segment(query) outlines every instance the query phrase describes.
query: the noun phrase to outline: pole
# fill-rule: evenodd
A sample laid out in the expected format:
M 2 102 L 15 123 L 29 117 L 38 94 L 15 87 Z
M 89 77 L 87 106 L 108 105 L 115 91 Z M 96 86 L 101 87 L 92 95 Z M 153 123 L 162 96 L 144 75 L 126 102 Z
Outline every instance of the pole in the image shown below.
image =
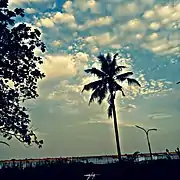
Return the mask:
M 114 124 L 115 133 L 116 143 L 118 155 L 118 157 L 119 163 L 121 160 L 121 155 L 120 144 L 119 135 L 117 121 L 116 112 L 114 103 L 114 99 L 113 101 L 113 110 Z
M 150 131 L 157 131 L 157 129 L 156 128 L 150 129 L 147 130 L 140 126 L 136 125 L 135 124 L 136 127 L 144 131 L 146 135 L 147 139 L 148 146 L 151 160 L 153 160 L 151 147 L 150 143 L 149 134 Z
M 146 133 L 148 145 L 149 150 L 150 154 L 151 161 L 152 160 L 153 160 L 151 147 L 149 137 L 149 132 L 148 134 L 149 131 L 146 132 Z

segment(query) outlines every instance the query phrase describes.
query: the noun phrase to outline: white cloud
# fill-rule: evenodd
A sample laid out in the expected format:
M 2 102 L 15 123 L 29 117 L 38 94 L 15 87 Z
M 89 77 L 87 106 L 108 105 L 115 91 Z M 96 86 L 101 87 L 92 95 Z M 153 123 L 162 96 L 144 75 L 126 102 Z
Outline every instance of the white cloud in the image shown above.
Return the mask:
M 101 10 L 100 5 L 101 4 L 97 1 L 93 0 L 88 0 L 87 5 L 91 11 L 92 13 L 97 14 L 95 13 L 99 14 Z
M 43 26 L 47 28 L 53 28 L 54 27 L 54 23 L 53 23 L 52 19 L 47 18 L 43 18 L 39 20 L 41 21 L 37 23 L 40 23 L 42 26 Z M 38 24 L 38 25 L 39 25 L 39 24 Z
M 135 109 L 136 109 L 136 105 L 130 104 L 128 104 L 128 105 L 120 107 L 120 111 L 125 111 L 130 112 Z
M 53 18 L 52 18 L 55 23 L 68 23 L 66 24 L 70 23 L 74 23 L 75 22 L 75 18 L 74 18 L 73 14 L 69 13 L 65 13 L 57 12 L 54 16 Z
M 73 2 L 68 0 L 63 4 L 63 8 L 66 12 L 71 13 L 73 12 L 72 3 Z
M 168 44 L 162 44 L 160 45 L 158 47 L 158 45 L 154 47 L 152 47 L 152 51 L 156 53 L 157 52 L 161 52 L 167 50 L 168 50 L 169 47 Z
M 97 120 L 93 119 L 95 120 L 86 121 L 80 124 L 83 124 L 81 125 L 95 124 L 102 124 L 113 125 L 113 123 L 112 119 L 104 120 Z M 122 122 L 119 121 L 117 122 L 120 127 L 134 127 L 134 124 L 130 124 L 120 121 Z
M 45 74 L 46 74 L 46 78 L 50 78 L 61 77 L 70 77 L 78 75 L 84 72 L 85 67 L 86 69 L 88 58 L 89 58 L 88 54 L 81 52 L 79 52 L 74 55 L 66 54 L 46 54 L 44 57 L 44 63 L 40 67 Z
M 35 3 L 40 2 L 48 2 L 48 0 L 9 0 L 9 4 L 17 4 L 18 5 L 23 3 L 32 2 L 37 2 Z
M 158 38 L 158 34 L 157 33 L 153 33 L 148 36 L 150 37 L 147 37 L 148 39 L 152 41 L 157 39 Z
M 85 1 L 75 0 L 77 1 L 66 1 L 63 6 L 65 12 L 49 12 L 43 15 L 40 19 L 36 21 L 37 25 L 47 27 L 42 31 L 50 40 L 50 44 L 52 48 L 56 47 L 63 48 L 64 52 L 64 45 L 67 45 L 66 49 L 72 52 L 73 55 L 67 55 L 61 54 L 51 55 L 49 54 L 45 56 L 45 63 L 43 67 L 48 79 L 48 77 L 75 76 L 84 74 L 83 70 L 84 70 L 88 63 L 88 59 L 93 54 L 95 54 L 99 51 L 110 48 L 116 50 L 130 43 L 138 43 L 143 48 L 150 50 L 155 53 L 160 54 L 167 53 L 175 53 L 178 51 L 177 47 L 180 37 L 179 33 L 171 33 L 168 40 L 164 34 L 160 30 L 165 27 L 167 29 L 172 21 L 171 16 L 161 16 L 157 13 L 161 9 L 167 9 L 168 13 L 172 12 L 172 15 L 179 10 L 178 5 L 169 8 L 162 6 L 148 6 L 144 14 L 140 12 L 144 12 L 145 7 L 145 1 L 143 1 L 144 4 L 139 6 L 137 2 L 125 3 L 121 6 L 120 4 L 116 5 L 110 2 L 108 6 L 108 15 L 103 13 L 102 8 L 104 4 L 93 0 Z M 144 95 L 163 92 L 166 84 L 164 82 L 162 86 L 151 84 L 151 88 L 145 86 L 141 88 L 125 86 L 126 99 L 130 97 L 134 98 L 140 94 Z M 82 45 L 73 41 L 75 37 L 80 41 L 82 41 Z M 140 18 L 137 14 L 141 13 L 144 17 Z M 143 80 L 142 82 L 147 85 L 148 84 L 147 80 Z M 153 1 L 148 1 L 147 4 L 153 4 Z M 132 62 L 132 60 L 127 59 L 126 61 Z M 123 9 L 120 12 L 116 9 Z M 125 15 L 129 17 L 124 19 Z M 166 20 L 165 24 L 161 23 Z M 151 32 L 147 31 L 151 28 Z M 78 80 L 82 80 L 80 76 Z M 100 13 L 98 15 L 96 10 Z M 53 39 L 49 36 L 52 35 Z M 105 5 L 104 9 L 106 9 Z
M 104 33 L 103 33 L 99 35 L 95 36 L 90 36 L 84 39 L 87 44 L 91 46 L 97 45 L 95 46 L 101 47 L 101 48 L 109 45 L 110 46 L 114 44 L 113 41 L 114 43 L 114 39 L 115 41 L 117 37 L 115 36 L 111 36 L 113 35 L 108 32 Z
M 172 89 L 166 87 L 173 83 L 161 80 L 156 80 L 156 81 L 151 79 L 147 81 L 144 77 L 144 74 L 140 74 L 140 75 L 136 77 L 136 81 L 137 79 L 140 83 L 141 85 L 140 89 L 138 86 L 124 86 L 125 95 L 127 95 L 123 98 L 132 99 L 133 99 L 138 96 L 141 95 L 144 97 L 149 96 L 147 97 L 163 95 L 168 92 L 172 90 Z
M 47 28 L 60 29 L 61 27 L 58 28 L 58 26 L 62 25 L 66 26 L 63 28 L 73 29 L 73 30 L 77 29 L 77 26 L 75 18 L 73 14 L 69 13 L 64 13 L 58 12 L 53 15 L 50 14 L 48 17 L 44 18 L 40 18 L 36 23 L 37 26 L 43 26 Z
M 152 10 L 147 10 L 146 12 L 145 10 L 143 17 L 147 19 L 154 19 L 156 16 L 155 12 Z
M 167 38 L 175 33 L 175 28 L 173 28 L 173 24 L 180 20 L 179 4 L 173 5 L 160 5 L 153 0 L 145 1 L 141 0 L 141 4 L 137 4 L 137 2 L 118 3 L 114 3 L 111 1 L 106 5 L 101 1 L 90 0 L 86 1 L 79 0 L 71 1 L 67 0 L 63 5 L 64 12 L 56 12 L 45 14 L 36 22 L 36 26 L 50 28 L 45 30 L 47 35 L 49 30 L 54 28 L 56 39 L 54 40 L 62 42 L 72 43 L 73 38 L 84 38 L 85 44 L 82 49 L 87 45 L 91 53 L 97 53 L 97 49 L 101 51 L 102 49 L 107 48 L 117 49 L 130 43 L 133 44 L 137 44 L 141 47 L 160 55 L 167 54 L 178 53 L 177 42 L 180 38 L 180 34 L 176 31 L 177 37 L 172 41 Z M 69 47 L 73 45 L 70 44 Z
M 173 14 L 174 10 L 174 8 L 172 6 L 168 5 L 163 6 L 159 5 L 158 5 L 156 6 L 155 7 L 155 11 L 161 18 L 165 18 L 171 16 Z
M 153 30 L 157 30 L 161 27 L 160 23 L 156 22 L 152 22 L 149 27 L 151 27 L 149 28 Z
M 32 8 L 32 2 L 34 6 L 35 5 L 39 7 L 40 5 L 41 9 L 48 8 L 54 8 L 56 3 L 54 0 L 9 0 L 9 8 L 11 9 L 15 9 L 13 8 L 19 7 L 24 8 L 24 6 L 30 8 Z
M 104 26 L 109 26 L 111 25 L 113 21 L 112 17 L 108 16 L 104 16 L 106 17 L 101 17 L 94 20 L 88 20 L 83 24 L 85 25 L 79 26 L 80 30 L 87 30 L 89 28 L 94 27 L 98 27 L 96 28 Z
M 163 119 L 167 119 L 172 118 L 172 115 L 164 113 L 153 113 L 155 114 L 150 114 L 149 113 L 148 118 L 154 120 Z
M 140 21 L 142 20 L 137 19 L 134 19 L 130 20 L 127 24 L 127 28 L 129 28 L 133 30 L 136 30 L 144 27 L 144 24 Z
M 75 59 L 82 63 L 87 63 L 89 55 L 85 53 L 81 52 L 79 52 L 75 55 Z
M 59 85 L 57 85 L 55 90 L 48 95 L 47 99 L 52 100 L 60 100 L 66 103 L 66 105 L 71 105 L 69 106 L 74 105 L 72 106 L 78 105 L 85 102 L 84 98 L 81 95 L 82 86 L 72 85 L 70 84 L 68 80 L 64 80 L 60 82 Z
M 62 45 L 62 43 L 59 39 L 58 41 L 56 40 L 51 43 L 53 45 L 51 46 L 58 47 Z
M 26 2 L 26 0 L 9 0 L 9 4 L 12 5 L 10 4 L 14 4 L 18 5 Z
M 44 65 L 43 63 L 42 68 L 45 73 L 47 77 L 48 78 L 52 78 L 64 76 L 72 76 L 76 74 L 76 70 L 75 65 L 72 60 L 72 56 L 70 55 L 61 55 L 56 54 L 58 55 L 45 55 L 44 60 Z
M 25 11 L 27 14 L 33 14 L 37 13 L 37 10 L 33 8 L 26 8 Z
M 139 11 L 139 7 L 137 3 L 135 2 L 130 2 L 132 3 L 128 2 L 123 4 L 118 3 L 117 2 L 114 6 L 112 2 L 112 5 L 110 1 L 109 4 L 111 4 L 112 7 L 111 10 L 114 16 L 115 15 L 117 17 L 133 16 L 137 14 Z

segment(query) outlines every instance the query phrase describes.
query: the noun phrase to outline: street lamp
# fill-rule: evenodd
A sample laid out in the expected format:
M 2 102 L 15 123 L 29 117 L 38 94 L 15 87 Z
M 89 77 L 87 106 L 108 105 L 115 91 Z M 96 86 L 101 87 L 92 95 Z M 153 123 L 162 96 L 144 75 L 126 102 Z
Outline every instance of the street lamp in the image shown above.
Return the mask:
M 148 146 L 150 154 L 151 160 L 153 160 L 151 148 L 149 137 L 149 132 L 152 131 L 157 131 L 157 129 L 156 128 L 152 128 L 147 130 L 142 127 L 141 127 L 137 125 L 135 125 L 136 127 L 144 131 L 146 135 L 147 139 Z
M 4 144 L 8 146 L 11 146 L 9 144 L 3 141 L 0 141 L 0 144 Z

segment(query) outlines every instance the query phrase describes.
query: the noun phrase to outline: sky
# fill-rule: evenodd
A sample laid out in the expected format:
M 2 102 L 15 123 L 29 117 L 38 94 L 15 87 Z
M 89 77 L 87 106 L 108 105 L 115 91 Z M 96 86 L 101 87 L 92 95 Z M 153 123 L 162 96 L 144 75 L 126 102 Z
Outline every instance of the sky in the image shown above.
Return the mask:
M 46 78 L 38 82 L 39 99 L 26 102 L 32 121 L 33 127 L 37 128 L 37 135 L 44 140 L 44 145 L 41 150 L 34 146 L 27 148 L 15 140 L 10 141 L 11 148 L 0 146 L 0 159 L 26 158 L 93 155 L 112 154 L 116 154 L 116 149 L 114 132 L 112 119 L 108 119 L 106 111 L 106 101 L 100 106 L 95 103 L 90 106 L 88 104 L 89 93 L 81 93 L 83 85 L 96 79 L 84 73 L 84 69 L 91 67 L 99 67 L 96 57 L 100 53 L 119 53 L 118 63 L 128 66 L 127 70 L 134 71 L 134 77 L 142 84 L 141 88 L 134 86 L 129 87 L 126 83 L 122 83 L 126 97 L 117 96 L 116 104 L 120 138 L 122 153 L 134 153 L 135 151 L 148 152 L 147 142 L 144 133 L 135 127 L 136 124 L 146 128 L 157 128 L 158 132 L 150 132 L 150 138 L 153 152 L 163 152 L 167 147 L 170 151 L 174 151 L 180 144 L 180 85 L 175 84 L 180 78 L 180 1 L 153 0 L 57 0 L 9 0 L 9 8 L 13 9 L 17 7 L 25 8 L 25 19 L 18 19 L 17 23 L 23 22 L 34 28 L 38 28 L 42 34 L 41 38 L 47 47 L 46 53 L 42 55 L 38 49 L 34 52 L 44 58 L 44 63 L 40 68 L 46 74 Z

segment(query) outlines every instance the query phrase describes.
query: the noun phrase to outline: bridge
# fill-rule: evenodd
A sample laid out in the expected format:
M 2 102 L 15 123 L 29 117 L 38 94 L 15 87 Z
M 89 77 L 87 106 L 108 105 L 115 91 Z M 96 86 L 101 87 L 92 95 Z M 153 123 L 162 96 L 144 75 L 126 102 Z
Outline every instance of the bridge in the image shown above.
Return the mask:
M 63 163 L 80 162 L 89 163 L 100 164 L 115 163 L 119 160 L 118 159 L 117 155 L 103 155 L 101 156 L 87 156 L 71 157 L 67 157 L 49 158 L 29 159 L 21 159 L 1 160 L 0 163 L 0 168 L 5 167 L 13 167 L 15 166 L 24 168 L 27 167 L 34 167 L 38 165 L 46 165 L 54 163 Z M 122 155 L 122 159 L 125 161 L 134 160 L 132 161 L 138 162 L 147 161 L 151 160 L 150 155 L 146 153 L 142 154 L 139 154 L 135 157 L 133 157 L 133 154 L 128 154 Z M 153 158 L 154 160 L 165 159 L 180 159 L 180 155 L 174 152 L 169 152 L 171 153 L 153 153 Z

